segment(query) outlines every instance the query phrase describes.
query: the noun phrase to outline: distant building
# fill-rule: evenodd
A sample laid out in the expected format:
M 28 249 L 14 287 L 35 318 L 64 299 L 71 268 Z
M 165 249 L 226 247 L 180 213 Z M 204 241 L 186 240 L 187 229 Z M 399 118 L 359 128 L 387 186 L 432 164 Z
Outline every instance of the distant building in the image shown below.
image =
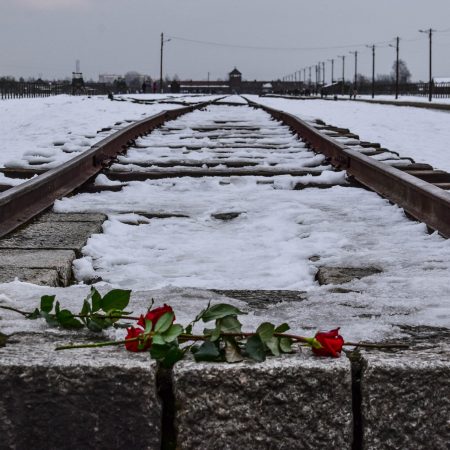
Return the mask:
M 186 93 L 200 93 L 223 94 L 261 94 L 287 90 L 292 91 L 299 89 L 303 89 L 303 83 L 293 81 L 289 82 L 277 81 L 279 82 L 269 81 L 248 81 L 242 80 L 242 73 L 235 67 L 229 74 L 228 81 L 205 81 L 185 80 L 180 82 L 180 91 Z
M 109 84 L 113 84 L 115 80 L 117 80 L 122 77 L 120 75 L 112 74 L 100 74 L 99 77 L 99 82 L 102 83 Z

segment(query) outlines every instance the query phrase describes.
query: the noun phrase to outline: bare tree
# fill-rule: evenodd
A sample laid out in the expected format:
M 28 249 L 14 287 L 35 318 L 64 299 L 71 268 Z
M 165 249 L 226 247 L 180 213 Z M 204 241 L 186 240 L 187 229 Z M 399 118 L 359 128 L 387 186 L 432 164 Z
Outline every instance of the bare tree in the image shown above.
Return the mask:
M 406 83 L 410 82 L 411 78 L 411 74 L 409 70 L 405 61 L 401 59 L 399 59 L 399 82 L 402 83 Z M 396 61 L 394 61 L 391 72 L 391 77 L 394 81 L 396 78 L 396 68 L 397 64 Z

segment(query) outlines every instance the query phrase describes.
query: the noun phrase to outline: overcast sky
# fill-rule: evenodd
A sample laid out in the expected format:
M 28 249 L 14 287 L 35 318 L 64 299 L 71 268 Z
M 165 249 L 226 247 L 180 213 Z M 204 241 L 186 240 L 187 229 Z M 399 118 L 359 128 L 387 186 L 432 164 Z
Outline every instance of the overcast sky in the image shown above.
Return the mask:
M 432 27 L 437 30 L 449 30 L 434 34 L 434 76 L 450 76 L 450 0 L 210 0 L 0 0 L 0 75 L 58 77 L 70 77 L 78 58 L 85 77 L 97 80 L 99 73 L 124 73 L 131 70 L 159 77 L 160 33 L 179 38 L 231 45 L 227 46 L 209 45 L 174 39 L 166 43 L 164 73 L 170 76 L 177 74 L 183 79 L 206 79 L 209 71 L 212 79 L 223 78 L 236 66 L 243 74 L 244 79 L 273 80 L 316 63 L 346 54 L 346 74 L 349 79 L 354 72 L 354 57 L 348 52 L 358 50 L 358 72 L 371 75 L 371 51 L 364 45 L 378 42 L 376 73 L 390 73 L 396 51 L 387 45 L 396 36 L 401 36 L 400 57 L 405 60 L 415 80 L 428 78 L 428 36 L 417 31 Z M 343 72 L 340 58 L 335 64 L 335 77 Z M 330 78 L 331 64 L 327 62 L 326 77 Z

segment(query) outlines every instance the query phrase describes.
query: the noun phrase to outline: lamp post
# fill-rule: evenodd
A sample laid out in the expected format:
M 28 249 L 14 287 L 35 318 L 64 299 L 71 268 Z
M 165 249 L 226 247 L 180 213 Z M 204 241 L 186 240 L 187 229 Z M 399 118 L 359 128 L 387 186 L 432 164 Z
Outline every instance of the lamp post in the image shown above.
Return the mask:
M 332 62 L 331 63 L 331 84 L 334 84 L 334 59 L 329 59 L 328 61 Z
M 376 46 L 374 45 L 370 46 L 367 46 L 367 47 L 372 49 L 372 98 L 374 98 L 375 94 L 375 50 Z
M 432 99 L 432 81 L 433 83 L 432 76 L 432 37 L 434 30 L 431 28 L 427 30 L 419 30 L 419 32 L 423 33 L 427 33 L 429 36 L 429 100 L 431 103 Z
M 340 58 L 342 58 L 342 95 L 344 95 L 345 91 L 345 55 L 341 55 Z
M 353 54 L 355 57 L 355 65 L 354 82 L 354 91 L 357 91 L 357 61 L 358 51 L 350 51 L 350 54 Z
M 163 57 L 164 43 L 167 42 L 168 42 L 172 39 L 164 39 L 164 33 L 161 33 L 161 41 L 160 60 L 160 93 L 163 93 Z

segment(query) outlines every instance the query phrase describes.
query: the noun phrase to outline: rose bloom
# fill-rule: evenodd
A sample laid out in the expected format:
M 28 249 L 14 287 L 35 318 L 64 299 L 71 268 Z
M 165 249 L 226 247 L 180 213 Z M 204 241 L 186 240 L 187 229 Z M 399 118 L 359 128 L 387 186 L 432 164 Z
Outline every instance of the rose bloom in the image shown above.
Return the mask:
M 321 344 L 322 348 L 316 348 L 312 347 L 313 353 L 319 356 L 326 356 L 339 357 L 343 347 L 344 343 L 344 339 L 339 333 L 339 328 L 326 332 L 319 332 L 315 335 L 315 339 Z
M 139 349 L 139 342 L 140 341 L 136 340 L 135 341 L 127 342 L 126 341 L 125 346 L 128 351 L 135 352 L 144 351 L 151 347 L 151 340 L 148 340 L 145 345 L 143 349 Z M 127 334 L 126 339 L 130 339 L 135 338 L 144 333 L 144 331 L 141 327 L 135 328 L 136 327 L 131 327 L 127 329 L 128 333 Z
M 137 327 L 131 327 L 127 329 L 127 335 L 125 339 L 131 339 L 135 338 L 144 333 L 145 329 L 145 320 L 150 320 L 152 323 L 152 330 L 153 330 L 160 317 L 166 313 L 173 313 L 173 308 L 165 304 L 164 306 L 156 308 L 152 310 L 147 312 L 145 316 L 141 315 L 137 323 Z M 151 339 L 147 339 L 147 340 L 143 348 L 139 349 L 139 341 L 137 340 L 125 343 L 125 346 L 128 351 L 135 352 L 143 351 L 148 350 L 151 346 Z M 173 319 L 175 321 L 175 315 Z
M 152 321 L 152 331 L 160 318 L 162 316 L 166 313 L 173 313 L 173 310 L 171 306 L 165 304 L 161 307 L 159 307 L 154 309 L 147 312 L 145 316 L 141 315 L 140 319 L 138 320 L 137 324 L 142 327 L 145 327 L 145 320 L 149 320 Z M 175 315 L 174 317 L 173 321 L 174 319 L 175 321 Z

